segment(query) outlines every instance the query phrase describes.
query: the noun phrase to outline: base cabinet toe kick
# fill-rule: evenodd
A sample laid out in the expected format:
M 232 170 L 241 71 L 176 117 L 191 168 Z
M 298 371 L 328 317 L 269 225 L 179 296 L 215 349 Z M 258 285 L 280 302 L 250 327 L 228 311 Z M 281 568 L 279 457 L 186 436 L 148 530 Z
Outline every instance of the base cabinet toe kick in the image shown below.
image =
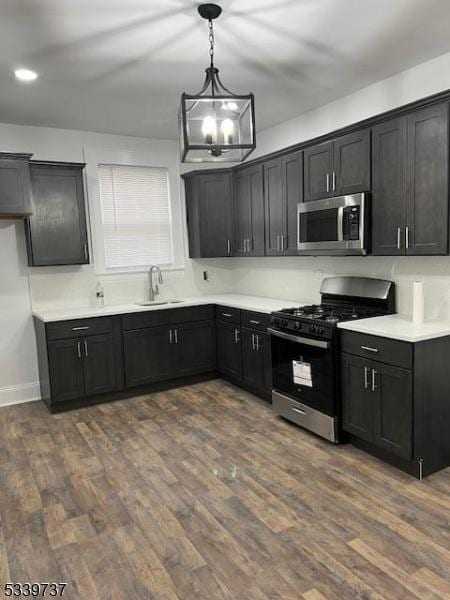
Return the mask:
M 338 419 L 334 416 L 330 416 L 315 409 L 292 399 L 285 395 L 273 389 L 272 394 L 272 406 L 274 414 L 283 417 L 331 442 L 335 443 L 339 443 L 338 432 Z

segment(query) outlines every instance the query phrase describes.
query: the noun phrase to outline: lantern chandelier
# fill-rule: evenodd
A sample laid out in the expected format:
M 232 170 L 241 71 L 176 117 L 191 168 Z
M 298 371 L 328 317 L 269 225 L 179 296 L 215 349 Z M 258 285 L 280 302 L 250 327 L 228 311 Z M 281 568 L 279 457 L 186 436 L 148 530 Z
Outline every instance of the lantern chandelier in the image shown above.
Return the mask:
M 214 33 L 213 22 L 223 11 L 217 4 L 208 3 L 198 6 L 198 12 L 209 24 L 210 64 L 206 70 L 206 77 L 202 89 L 196 94 L 191 95 L 184 92 L 181 97 L 179 120 L 182 162 L 238 162 L 243 160 L 255 149 L 255 131 L 254 98 L 252 93 L 245 95 L 232 93 L 223 84 L 219 76 L 219 71 L 214 64 Z

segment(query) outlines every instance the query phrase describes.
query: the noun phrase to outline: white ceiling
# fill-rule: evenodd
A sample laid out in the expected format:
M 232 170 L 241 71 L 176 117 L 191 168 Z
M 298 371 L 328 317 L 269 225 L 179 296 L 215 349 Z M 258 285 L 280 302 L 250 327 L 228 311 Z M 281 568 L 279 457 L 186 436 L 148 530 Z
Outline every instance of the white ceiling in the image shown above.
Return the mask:
M 178 101 L 181 91 L 197 92 L 203 81 L 203 71 L 208 61 L 208 24 L 197 15 L 198 2 L 191 0 L 0 0 L 0 121 L 78 129 L 160 138 L 176 138 Z M 218 0 L 225 12 L 216 23 L 216 62 L 225 85 L 235 91 L 256 93 L 257 129 L 266 128 L 450 50 L 450 2 L 445 0 Z M 36 70 L 41 76 L 33 85 L 14 81 L 12 70 L 20 66 Z

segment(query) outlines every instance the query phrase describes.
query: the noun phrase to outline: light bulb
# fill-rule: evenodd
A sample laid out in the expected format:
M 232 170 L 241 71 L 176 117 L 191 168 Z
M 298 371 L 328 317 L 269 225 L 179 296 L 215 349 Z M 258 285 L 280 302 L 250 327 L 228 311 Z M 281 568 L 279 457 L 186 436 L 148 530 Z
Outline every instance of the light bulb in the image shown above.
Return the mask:
M 203 119 L 202 126 L 202 133 L 204 137 L 204 144 L 214 144 L 217 137 L 217 125 L 216 120 L 213 116 L 208 116 Z
M 223 135 L 224 146 L 225 145 L 230 145 L 234 142 L 233 141 L 232 135 L 234 131 L 234 124 L 232 120 L 227 118 L 222 121 L 221 126 L 221 131 Z
M 237 111 L 238 110 L 238 106 L 236 102 L 229 102 L 228 105 L 228 109 L 233 111 Z
M 14 74 L 17 80 L 25 82 L 30 82 L 36 80 L 38 76 L 37 73 L 31 70 L 23 68 L 22 68 L 14 70 Z

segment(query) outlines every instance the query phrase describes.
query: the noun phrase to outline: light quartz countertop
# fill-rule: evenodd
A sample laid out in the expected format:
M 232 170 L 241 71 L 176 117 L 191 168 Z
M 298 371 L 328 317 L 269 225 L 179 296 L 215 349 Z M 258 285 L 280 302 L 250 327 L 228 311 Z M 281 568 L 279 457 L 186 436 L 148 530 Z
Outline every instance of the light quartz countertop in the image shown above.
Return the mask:
M 32 312 L 34 316 L 44 322 L 54 322 L 74 319 L 98 317 L 161 310 L 168 310 L 175 308 L 213 304 L 221 305 L 245 310 L 249 310 L 268 314 L 272 312 L 283 308 L 303 305 L 307 303 L 297 300 L 284 300 L 253 296 L 234 294 L 215 295 L 186 298 L 180 302 L 149 306 L 142 306 L 135 304 L 113 305 L 107 305 L 103 308 L 90 307 L 50 309 L 40 309 Z M 167 299 L 160 299 L 161 303 Z
M 409 342 L 417 342 L 446 336 L 450 335 L 450 322 L 446 321 L 427 321 L 420 324 L 413 324 L 410 317 L 398 314 L 389 315 L 340 323 L 338 326 L 340 329 L 398 340 Z

